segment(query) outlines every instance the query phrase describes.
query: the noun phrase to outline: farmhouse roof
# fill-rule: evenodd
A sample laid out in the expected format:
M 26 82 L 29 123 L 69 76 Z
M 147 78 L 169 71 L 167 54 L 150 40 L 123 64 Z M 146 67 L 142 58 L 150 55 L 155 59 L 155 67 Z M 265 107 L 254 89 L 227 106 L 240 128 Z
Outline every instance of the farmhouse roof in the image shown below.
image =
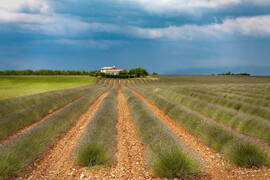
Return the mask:
M 111 70 L 106 71 L 108 72 L 121 72 L 123 70 L 121 69 L 113 69 Z
M 116 67 L 114 66 L 112 67 L 103 67 L 100 69 L 107 70 L 116 69 Z

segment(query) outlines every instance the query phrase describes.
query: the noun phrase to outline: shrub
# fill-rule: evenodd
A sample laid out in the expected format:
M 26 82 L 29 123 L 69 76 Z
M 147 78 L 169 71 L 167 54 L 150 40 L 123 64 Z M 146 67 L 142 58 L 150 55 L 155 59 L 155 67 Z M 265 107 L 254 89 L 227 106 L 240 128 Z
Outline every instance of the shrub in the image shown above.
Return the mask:
M 172 91 L 178 92 L 182 94 L 188 95 L 201 100 L 205 101 L 209 103 L 217 104 L 223 106 L 234 109 L 234 110 L 249 114 L 263 118 L 270 120 L 270 111 L 266 108 L 258 106 L 254 106 L 253 104 L 250 104 L 243 102 L 230 99 L 226 99 L 226 98 L 221 96 L 214 93 L 209 94 L 209 93 L 202 91 L 198 90 L 184 89 L 178 89 L 172 88 Z
M 230 145 L 232 146 L 225 149 L 225 153 L 228 158 L 229 156 L 229 160 L 233 163 L 240 166 L 250 167 L 255 166 L 259 167 L 260 166 L 269 164 L 268 158 L 269 160 L 269 158 L 266 152 L 263 151 L 259 148 L 249 143 L 237 142 L 234 143 Z
M 108 164 L 112 162 L 114 158 L 115 146 L 116 142 L 115 141 L 116 130 L 117 114 L 117 90 L 113 89 L 110 94 L 106 97 L 95 114 L 93 118 L 89 124 L 78 145 L 76 149 L 75 156 L 75 160 L 78 165 L 83 166 L 89 166 L 87 167 L 98 165 L 104 165 Z
M 105 89 L 95 89 L 97 90 L 88 95 L 78 101 L 57 114 L 51 117 L 36 127 L 26 132 L 10 142 L 1 146 L 0 151 L 0 179 L 4 179 L 13 177 L 21 174 L 26 167 L 31 163 L 43 152 L 50 146 L 52 145 L 56 137 L 67 130 L 74 122 L 88 107 Z
M 232 132 L 227 130 L 222 127 L 208 121 L 204 119 L 196 114 L 189 112 L 185 110 L 179 105 L 175 103 L 168 101 L 165 97 L 157 95 L 156 93 L 151 93 L 150 89 L 139 88 L 135 88 L 147 97 L 154 103 L 163 110 L 167 110 L 167 114 L 178 123 L 188 129 L 194 135 L 198 137 L 206 144 L 217 151 L 223 153 L 225 157 L 233 163 L 237 165 L 244 166 L 251 166 L 249 165 L 258 166 L 267 165 L 269 161 L 269 157 L 267 152 L 258 145 L 240 137 Z M 247 155 L 247 151 L 251 157 L 250 158 L 244 157 Z M 175 107 L 168 111 L 168 106 Z M 242 155 L 237 162 L 236 157 Z
M 104 148 L 99 145 L 95 144 L 86 144 L 79 148 L 77 157 L 77 161 L 76 161 L 78 165 L 82 166 L 86 166 L 91 167 L 89 166 L 101 165 L 106 164 L 108 159 L 107 155 L 104 149 Z
M 131 111 L 132 116 L 136 123 L 136 127 L 149 155 L 148 156 L 148 160 L 149 164 L 152 169 L 154 174 L 159 176 L 166 177 L 189 177 L 197 175 L 200 173 L 199 162 L 188 153 L 186 149 L 174 136 L 167 128 L 150 110 L 143 102 L 136 97 L 127 89 L 125 89 L 124 92 L 128 100 L 128 104 Z
M 53 97 L 48 97 L 47 96 L 43 97 L 37 96 L 41 99 L 40 100 L 35 98 L 31 100 L 30 96 L 26 101 L 30 101 L 30 102 L 35 101 L 40 103 L 39 104 L 23 109 L 13 113 L 6 116 L 0 120 L 0 140 L 5 138 L 22 128 L 38 121 L 44 116 L 49 113 L 80 97 L 89 93 L 95 92 L 98 87 L 92 86 L 79 91 L 75 89 L 73 90 L 75 91 L 69 91 L 66 93 L 56 93 L 58 94 L 51 96 Z M 25 102 L 28 104 L 29 102 Z M 47 97 L 46 101 L 45 99 Z
M 191 177 L 197 175 L 199 171 L 199 168 L 193 158 L 191 158 L 188 154 L 184 154 L 184 153 L 180 151 L 175 151 L 177 152 L 172 152 L 165 154 L 164 154 L 159 158 L 155 160 L 153 167 L 153 171 L 157 176 L 168 177 L 166 178 L 181 177 Z
M 170 91 L 165 90 L 161 89 L 159 89 L 153 92 L 167 98 L 177 103 L 183 104 L 194 110 L 198 111 L 215 120 L 225 124 L 230 127 L 236 129 L 244 134 L 246 134 L 253 137 L 258 138 L 264 141 L 269 144 L 270 144 L 270 130 L 269 132 L 270 125 L 267 120 L 262 119 L 258 118 L 248 117 L 235 111 L 230 111 L 222 107 L 216 106 L 200 100 Z

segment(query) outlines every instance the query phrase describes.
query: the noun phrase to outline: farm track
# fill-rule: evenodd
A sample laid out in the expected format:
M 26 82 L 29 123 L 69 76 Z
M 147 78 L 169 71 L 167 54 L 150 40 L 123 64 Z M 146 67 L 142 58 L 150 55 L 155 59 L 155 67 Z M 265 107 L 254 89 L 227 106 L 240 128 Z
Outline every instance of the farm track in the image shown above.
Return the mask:
M 152 175 L 148 172 L 144 158 L 144 147 L 136 133 L 135 123 L 132 121 L 126 101 L 121 89 L 119 87 L 118 96 L 118 115 L 117 130 L 117 134 L 116 139 L 117 137 L 116 153 L 115 158 L 116 156 L 116 161 L 112 165 L 108 167 L 97 167 L 90 169 L 84 169 L 83 174 L 87 177 L 91 177 L 91 179 L 98 179 L 96 180 L 103 179 L 107 180 L 114 179 L 126 180 L 149 179 L 153 179 Z M 154 179 L 160 179 L 159 177 Z
M 114 89 L 117 85 L 116 86 L 116 82 L 117 81 L 113 80 L 113 87 Z
M 58 113 L 62 111 L 69 106 L 80 100 L 83 96 L 78 98 L 74 100 L 73 100 L 65 105 L 57 109 L 50 113 L 49 113 L 39 120 L 33 123 L 22 128 L 5 138 L 1 140 L 0 141 L 0 147 L 5 144 L 11 141 L 20 135 L 23 134 L 31 129 L 36 127 L 51 117 Z
M 132 91 L 135 95 L 143 101 L 154 113 L 158 117 L 162 120 L 162 121 L 176 136 L 182 142 L 190 149 L 198 155 L 203 165 L 203 172 L 207 173 L 202 175 L 196 179 L 218 179 L 216 180 L 225 179 L 251 179 L 249 180 L 256 179 L 260 179 L 264 180 L 270 177 L 270 167 L 263 167 L 259 169 L 249 168 L 244 168 L 236 167 L 230 164 L 218 153 L 208 147 L 202 143 L 199 139 L 195 137 L 184 128 L 180 126 L 173 120 L 164 113 L 156 106 L 140 94 L 134 91 Z
M 134 123 L 131 118 L 126 101 L 121 88 L 119 88 L 118 95 L 118 111 L 117 134 L 117 151 L 116 156 L 117 162 L 116 166 L 112 170 L 112 175 L 114 175 L 116 179 L 151 179 L 151 175 L 147 170 L 146 164 L 144 160 L 144 147 L 136 133 L 136 128 Z
M 105 97 L 107 96 L 108 92 L 106 92 L 99 97 L 88 109 L 85 113 L 80 116 L 75 123 L 66 133 L 62 134 L 50 149 L 39 159 L 34 163 L 32 167 L 29 168 L 28 173 L 24 176 L 17 179 L 28 179 L 28 180 L 32 179 L 36 180 L 37 179 L 56 179 L 54 180 L 63 179 L 80 179 L 81 172 L 78 167 L 75 166 L 73 162 L 71 157 L 75 147 L 79 140 L 84 130 L 102 102 Z

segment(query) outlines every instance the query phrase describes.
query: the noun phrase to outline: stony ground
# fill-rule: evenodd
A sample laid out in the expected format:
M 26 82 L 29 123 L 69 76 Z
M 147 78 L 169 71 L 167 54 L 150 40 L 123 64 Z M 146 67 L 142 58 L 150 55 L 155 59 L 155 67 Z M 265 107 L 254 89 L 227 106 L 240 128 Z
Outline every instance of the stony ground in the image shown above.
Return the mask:
M 23 177 L 17 178 L 20 179 L 34 180 L 41 179 L 80 179 L 81 173 L 74 164 L 72 160 L 72 153 L 80 138 L 84 130 L 87 126 L 89 122 L 92 118 L 94 114 L 97 110 L 99 106 L 108 93 L 105 93 L 99 97 L 95 103 L 91 105 L 87 111 L 83 114 L 81 116 L 71 128 L 57 140 L 53 146 L 39 159 L 35 162 L 33 166 L 29 168 L 28 173 Z
M 131 179 L 135 180 L 140 179 L 162 179 L 153 176 L 147 167 L 145 160 L 144 147 L 140 139 L 137 134 L 134 122 L 131 117 L 126 100 L 124 96 L 121 88 L 119 88 L 118 95 L 118 116 L 117 129 L 115 162 L 109 166 L 104 167 L 84 168 L 76 166 L 72 157 L 75 148 L 88 124 L 90 123 L 93 116 L 108 93 L 107 92 L 100 96 L 78 120 L 74 124 L 67 132 L 63 134 L 55 141 L 54 145 L 45 152 L 27 171 L 26 175 L 17 179 L 22 180 L 39 180 L 97 179 L 118 179 L 122 180 Z M 220 154 L 209 148 L 198 139 L 185 129 L 177 124 L 171 118 L 166 115 L 157 107 L 139 93 L 135 92 L 133 93 L 141 99 L 168 128 L 190 151 L 196 155 L 203 165 L 203 171 L 201 176 L 194 179 L 232 179 L 249 180 L 253 179 L 260 180 L 270 179 L 270 168 L 265 167 L 260 169 L 248 168 L 250 169 L 236 167 L 227 162 Z M 115 87 L 120 82 L 114 80 L 111 84 Z M 125 85 L 129 85 L 134 82 L 127 81 Z M 42 119 L 42 121 L 51 116 L 49 115 Z M 62 110 L 61 108 L 56 111 L 52 114 Z

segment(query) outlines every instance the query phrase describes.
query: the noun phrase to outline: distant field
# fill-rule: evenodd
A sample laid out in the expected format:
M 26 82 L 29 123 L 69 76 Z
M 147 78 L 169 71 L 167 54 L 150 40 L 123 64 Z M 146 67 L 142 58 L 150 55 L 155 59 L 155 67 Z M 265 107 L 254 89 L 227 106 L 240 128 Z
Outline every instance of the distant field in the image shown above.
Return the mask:
M 77 87 L 82 85 L 86 85 L 92 83 L 95 79 L 95 78 L 87 76 L 0 76 L 0 99 L 14 97 L 31 94 L 44 92 L 54 90 L 69 88 Z
M 221 76 L 192 75 L 163 75 L 157 77 L 159 78 L 161 83 L 173 85 L 182 85 L 209 84 L 231 84 L 229 83 L 239 84 L 268 83 L 270 83 L 270 76 L 236 76 L 238 75 L 231 76 L 229 75 L 225 76 L 219 75 Z

